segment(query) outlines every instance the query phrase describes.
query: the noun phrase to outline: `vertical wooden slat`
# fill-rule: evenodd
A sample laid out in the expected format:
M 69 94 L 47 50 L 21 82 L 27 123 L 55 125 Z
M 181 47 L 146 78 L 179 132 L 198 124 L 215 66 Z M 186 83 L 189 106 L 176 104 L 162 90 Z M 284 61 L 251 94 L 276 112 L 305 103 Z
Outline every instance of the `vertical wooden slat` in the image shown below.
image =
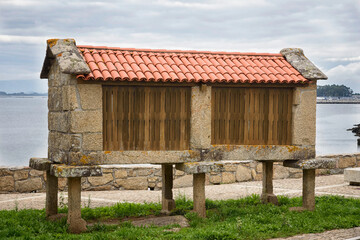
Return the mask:
M 212 135 L 211 139 L 213 144 L 271 144 L 278 145 L 291 144 L 291 129 L 292 107 L 292 95 L 293 93 L 291 88 L 218 88 L 214 87 L 212 91 L 212 122 L 211 129 Z

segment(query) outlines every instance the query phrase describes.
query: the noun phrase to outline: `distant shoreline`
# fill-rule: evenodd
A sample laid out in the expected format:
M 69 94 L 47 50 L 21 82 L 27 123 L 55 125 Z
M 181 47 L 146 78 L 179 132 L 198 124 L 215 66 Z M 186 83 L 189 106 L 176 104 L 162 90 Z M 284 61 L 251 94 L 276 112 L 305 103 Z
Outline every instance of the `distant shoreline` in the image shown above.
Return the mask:
M 0 92 L 0 98 L 11 97 L 28 97 L 43 96 L 43 97 L 46 96 L 47 98 L 48 94 L 49 93 L 26 93 L 22 92 L 18 93 L 12 93 Z
M 335 101 L 337 100 L 333 101 L 335 100 L 319 101 L 318 99 L 317 104 L 360 104 L 360 101 L 343 101 L 345 100 L 341 101 L 342 100 Z

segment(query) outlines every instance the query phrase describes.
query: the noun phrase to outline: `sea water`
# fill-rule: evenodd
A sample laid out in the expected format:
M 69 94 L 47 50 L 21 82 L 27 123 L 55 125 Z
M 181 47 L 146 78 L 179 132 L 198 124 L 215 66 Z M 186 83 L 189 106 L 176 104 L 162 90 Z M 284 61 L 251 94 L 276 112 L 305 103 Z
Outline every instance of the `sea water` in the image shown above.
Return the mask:
M 47 157 L 47 97 L 5 97 L 0 99 L 0 166 L 28 166 L 28 162 L 31 157 Z M 317 155 L 351 153 L 358 152 L 357 139 L 354 134 L 345 130 L 360 122 L 360 104 L 317 104 L 317 130 L 316 149 Z

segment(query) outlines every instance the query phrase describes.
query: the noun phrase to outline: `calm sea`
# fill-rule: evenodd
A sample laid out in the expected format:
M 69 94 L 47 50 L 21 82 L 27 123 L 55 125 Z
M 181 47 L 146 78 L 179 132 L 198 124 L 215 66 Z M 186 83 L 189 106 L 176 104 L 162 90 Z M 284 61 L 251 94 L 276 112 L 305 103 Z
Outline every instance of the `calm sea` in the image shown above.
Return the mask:
M 47 157 L 47 97 L 40 97 L 18 98 L 12 97 L 10 98 L 0 98 L 0 166 L 27 166 L 30 157 Z M 317 146 L 316 150 L 318 155 L 348 153 L 353 153 L 358 151 L 356 137 L 350 132 L 345 130 L 360 122 L 360 104 L 317 104 Z

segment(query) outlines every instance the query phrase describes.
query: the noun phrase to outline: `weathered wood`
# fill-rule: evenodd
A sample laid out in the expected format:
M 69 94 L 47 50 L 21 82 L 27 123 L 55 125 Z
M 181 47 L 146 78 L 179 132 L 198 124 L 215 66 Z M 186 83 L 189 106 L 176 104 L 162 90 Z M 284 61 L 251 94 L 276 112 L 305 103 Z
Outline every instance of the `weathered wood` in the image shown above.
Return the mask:
M 214 87 L 212 93 L 212 124 L 211 128 L 212 132 L 212 144 L 250 145 L 286 145 L 291 144 L 292 105 L 292 98 L 293 92 L 292 88 L 234 88 Z
M 103 98 L 104 103 L 103 112 L 104 123 L 103 127 L 104 131 L 104 150 L 112 151 L 135 150 L 185 150 L 189 149 L 190 132 L 190 105 L 191 89 L 187 87 L 170 88 L 164 87 L 147 87 L 139 86 L 135 87 L 123 86 L 103 86 Z

